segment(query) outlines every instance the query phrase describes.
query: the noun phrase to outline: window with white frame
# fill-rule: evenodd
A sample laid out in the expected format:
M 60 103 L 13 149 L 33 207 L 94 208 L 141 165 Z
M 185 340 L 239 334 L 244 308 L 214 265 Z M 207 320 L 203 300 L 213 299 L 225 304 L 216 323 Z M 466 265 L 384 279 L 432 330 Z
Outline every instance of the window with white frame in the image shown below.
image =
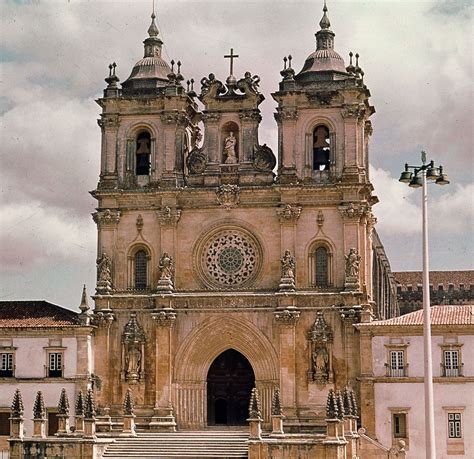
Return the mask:
M 14 373 L 14 354 L 11 352 L 3 352 L 1 353 L 0 354 L 0 377 L 13 377 Z
M 404 350 L 389 350 L 389 362 L 387 368 L 388 372 L 388 376 L 393 377 L 402 377 L 406 376 L 405 352 Z
M 63 352 L 48 352 L 48 358 L 47 377 L 63 377 Z
M 448 438 L 453 439 L 458 439 L 462 438 L 462 414 L 458 412 L 448 412 Z
M 443 350 L 443 371 L 442 375 L 446 377 L 455 377 L 460 376 L 460 355 L 459 350 Z

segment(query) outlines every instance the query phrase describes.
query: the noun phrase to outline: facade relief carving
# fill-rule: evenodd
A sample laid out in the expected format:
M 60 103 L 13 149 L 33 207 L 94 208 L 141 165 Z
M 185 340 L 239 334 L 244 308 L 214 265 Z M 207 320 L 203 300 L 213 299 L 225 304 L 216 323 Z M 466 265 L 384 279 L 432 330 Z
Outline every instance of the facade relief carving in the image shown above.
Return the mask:
M 160 226 L 176 226 L 181 216 L 182 211 L 176 208 L 172 208 L 168 206 L 164 206 L 156 213 Z
M 350 203 L 340 206 L 339 209 L 341 216 L 346 220 L 358 220 L 369 212 L 370 208 L 367 204 L 361 203 L 356 203 L 350 202 Z
M 275 115 L 275 119 L 279 122 L 286 120 L 297 120 L 298 118 L 298 112 L 297 108 L 287 108 L 289 107 L 282 108 L 278 107 L 280 108 L 277 108 L 277 112 Z
M 166 308 L 152 313 L 151 315 L 155 323 L 159 327 L 168 328 L 172 327 L 175 323 L 176 319 L 176 312 L 171 308 Z
M 112 290 L 112 277 L 111 273 L 112 267 L 112 262 L 110 257 L 104 252 L 101 257 L 96 260 L 97 268 L 97 279 L 96 294 L 109 294 Z
M 326 322 L 322 312 L 318 310 L 315 322 L 309 332 L 308 337 L 310 342 L 311 356 L 311 361 L 309 375 L 309 379 L 321 385 L 325 385 L 333 382 L 332 353 L 333 334 L 331 328 Z
M 301 214 L 302 210 L 302 206 L 295 204 L 282 204 L 278 210 L 277 208 L 277 214 L 279 218 L 281 223 L 293 223 L 293 224 L 297 222 Z
M 346 290 L 358 290 L 360 286 L 359 279 L 359 275 L 361 259 L 360 255 L 358 255 L 356 248 L 350 248 L 348 255 L 345 256 L 345 286 Z
M 201 149 L 196 147 L 191 151 L 187 157 L 186 162 L 187 167 L 190 174 L 200 174 L 204 172 L 206 168 L 207 162 L 207 157 L 205 153 Z
M 276 164 L 276 158 L 274 154 L 270 148 L 265 144 L 261 146 L 259 145 L 254 145 L 254 159 L 253 164 L 255 168 L 259 171 L 271 171 L 275 168 Z
M 281 310 L 278 310 L 274 312 L 274 316 L 276 321 L 282 325 L 294 325 L 296 324 L 298 320 L 300 315 L 300 311 L 297 309 L 285 309 Z
M 360 118 L 364 116 L 365 114 L 365 106 L 362 104 L 344 104 L 341 113 L 344 119 L 345 118 Z
M 95 311 L 92 317 L 92 324 L 100 328 L 104 328 L 109 329 L 112 323 L 115 319 L 115 315 L 110 311 Z
M 240 200 L 240 189 L 237 185 L 223 184 L 216 190 L 217 198 L 218 203 L 228 210 L 238 205 Z
M 145 375 L 144 367 L 145 347 L 146 337 L 143 329 L 137 320 L 137 313 L 131 313 L 130 319 L 124 328 L 122 335 L 122 375 L 125 380 L 133 384 L 143 380 Z
M 120 220 L 121 214 L 120 210 L 112 209 L 102 209 L 92 214 L 93 219 L 100 229 L 107 226 L 112 226 L 118 224 Z
M 116 129 L 119 127 L 120 123 L 120 117 L 117 115 L 109 115 L 101 118 L 97 120 L 98 125 L 104 130 L 105 129 Z
M 295 277 L 296 261 L 295 257 L 291 254 L 290 250 L 286 250 L 284 256 L 280 259 L 281 267 L 281 277 L 279 287 L 279 291 L 295 291 Z
M 136 226 L 138 233 L 142 233 L 141 232 L 143 228 L 144 224 L 143 218 L 141 214 L 139 214 L 136 220 Z

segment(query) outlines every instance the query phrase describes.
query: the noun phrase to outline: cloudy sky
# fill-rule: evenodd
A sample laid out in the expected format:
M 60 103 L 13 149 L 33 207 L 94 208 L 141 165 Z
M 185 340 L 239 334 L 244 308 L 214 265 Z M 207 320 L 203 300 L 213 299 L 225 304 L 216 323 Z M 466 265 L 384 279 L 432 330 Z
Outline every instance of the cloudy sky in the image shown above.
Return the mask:
M 100 110 L 94 99 L 100 97 L 110 62 L 118 62 L 117 72 L 122 81 L 127 78 L 135 62 L 143 56 L 142 41 L 149 25 L 152 1 L 61 0 L 1 1 L 1 88 L 0 248 L 1 280 L 0 299 L 45 299 L 68 307 L 77 308 L 83 282 L 93 294 L 95 272 L 96 228 L 91 218 L 95 203 L 88 191 L 95 188 L 99 172 L 100 131 L 96 123 Z M 374 129 L 371 145 L 371 176 L 381 202 L 374 209 L 379 221 L 378 228 L 394 270 L 421 270 L 420 232 L 421 228 L 420 193 L 396 181 L 405 162 L 418 163 L 421 148 L 446 169 L 452 182 L 448 187 L 430 186 L 430 228 L 431 268 L 439 270 L 472 269 L 474 208 L 472 109 L 472 8 L 470 0 L 422 1 L 344 1 L 328 0 L 329 16 L 336 39 L 336 49 L 345 59 L 350 50 L 361 53 L 360 63 L 377 112 L 372 118 Z M 259 140 L 275 149 L 277 132 L 273 116 L 275 105 L 269 93 L 277 89 L 284 55 L 293 54 L 293 66 L 299 70 L 307 56 L 314 50 L 314 37 L 321 16 L 322 0 L 306 1 L 278 0 L 229 1 L 156 0 L 157 17 L 167 60 L 181 59 L 183 76 L 198 80 L 212 72 L 224 80 L 228 73 L 228 62 L 222 58 L 232 46 L 240 56 L 235 65 L 237 77 L 248 70 L 261 76 L 261 91 L 266 97 Z

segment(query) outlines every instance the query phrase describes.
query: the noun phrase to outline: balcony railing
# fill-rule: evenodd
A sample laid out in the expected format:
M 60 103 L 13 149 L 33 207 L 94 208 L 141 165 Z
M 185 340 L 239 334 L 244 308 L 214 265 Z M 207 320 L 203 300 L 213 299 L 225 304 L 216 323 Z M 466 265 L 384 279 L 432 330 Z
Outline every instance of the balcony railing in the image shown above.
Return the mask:
M 459 364 L 457 367 L 451 366 L 446 366 L 445 364 L 441 363 L 440 365 L 441 369 L 440 373 L 442 377 L 462 377 L 463 375 L 463 363 Z
M 408 375 L 408 364 L 403 365 L 405 366 L 394 368 L 390 365 L 387 363 L 385 363 L 386 372 L 386 376 L 389 377 L 407 377 Z

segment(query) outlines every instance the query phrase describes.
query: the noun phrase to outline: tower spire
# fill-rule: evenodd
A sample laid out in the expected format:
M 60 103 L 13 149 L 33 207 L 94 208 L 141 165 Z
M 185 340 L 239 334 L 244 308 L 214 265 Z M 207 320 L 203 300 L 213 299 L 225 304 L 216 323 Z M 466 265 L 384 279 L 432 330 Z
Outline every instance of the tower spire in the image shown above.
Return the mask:
M 327 13 L 328 9 L 326 4 L 326 0 L 324 0 L 323 13 L 322 19 L 320 20 L 319 24 L 321 28 L 316 34 L 316 38 L 317 50 L 328 49 L 334 49 L 334 38 L 335 34 L 330 29 L 330 22 Z

